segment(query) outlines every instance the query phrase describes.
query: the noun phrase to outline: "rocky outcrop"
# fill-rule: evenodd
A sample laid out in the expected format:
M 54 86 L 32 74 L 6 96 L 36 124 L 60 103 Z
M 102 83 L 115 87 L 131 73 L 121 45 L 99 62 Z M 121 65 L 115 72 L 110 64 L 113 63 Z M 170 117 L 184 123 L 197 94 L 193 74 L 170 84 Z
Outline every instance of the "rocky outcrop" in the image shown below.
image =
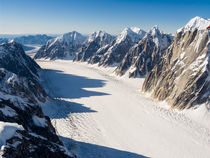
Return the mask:
M 159 63 L 155 65 L 151 72 L 148 73 L 145 79 L 142 89 L 145 92 L 150 92 L 152 95 L 152 97 L 161 101 L 165 100 L 168 103 L 173 107 L 176 107 L 180 109 L 190 108 L 200 104 L 210 104 L 210 52 L 210 41 L 208 35 L 208 31 L 206 28 L 210 23 L 210 21 L 203 19 L 199 17 L 195 17 L 184 27 L 178 30 L 173 42 L 164 55 Z
M 96 55 L 99 48 L 104 47 L 104 46 L 109 44 L 113 41 L 114 37 L 107 33 L 103 31 L 97 31 L 90 35 L 85 43 L 80 49 L 80 50 L 77 54 L 74 60 L 77 61 L 86 61 L 90 60 L 91 57 Z
M 120 64 L 115 71 L 117 75 L 122 75 L 126 72 L 128 71 L 129 75 L 129 77 L 145 76 L 159 61 L 162 55 L 166 49 L 171 43 L 173 38 L 171 35 L 163 33 L 157 26 L 154 26 L 141 40 L 128 51 Z
M 32 59 L 25 55 L 22 46 L 14 42 L 4 43 L 5 44 L 0 45 L 0 114 L 0 156 L 11 158 L 26 157 L 73 157 L 75 156 L 68 152 L 61 142 L 56 134 L 55 130 L 51 123 L 49 118 L 44 115 L 39 104 L 45 102 L 47 98 L 47 94 L 42 87 L 39 82 L 39 77 L 38 72 L 40 68 Z
M 74 31 L 62 35 L 54 39 L 50 40 L 44 45 L 40 48 L 34 57 L 35 59 L 42 58 L 47 58 L 52 59 L 61 58 L 59 59 L 65 58 L 69 58 L 74 59 L 76 54 L 82 46 L 84 41 L 86 40 L 86 37 L 83 36 L 79 33 L 75 31 Z

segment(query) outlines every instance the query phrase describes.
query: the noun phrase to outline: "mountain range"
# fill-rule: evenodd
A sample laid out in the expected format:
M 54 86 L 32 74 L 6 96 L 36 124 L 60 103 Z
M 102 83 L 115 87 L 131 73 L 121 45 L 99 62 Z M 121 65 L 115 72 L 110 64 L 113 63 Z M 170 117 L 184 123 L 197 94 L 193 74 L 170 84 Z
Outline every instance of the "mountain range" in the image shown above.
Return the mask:
M 147 32 L 137 27 L 125 28 L 119 35 L 115 37 L 103 31 L 94 32 L 88 38 L 74 31 L 63 35 L 53 40 L 50 40 L 36 53 L 35 58 L 65 59 L 70 57 L 75 61 L 81 61 L 106 67 L 108 66 L 115 67 L 115 73 L 120 76 L 127 74 L 130 77 L 145 77 L 145 81 L 142 90 L 151 93 L 153 97 L 161 101 L 166 100 L 172 107 L 176 107 L 181 109 L 193 107 L 193 105 L 209 102 L 209 42 L 209 30 L 206 29 L 210 24 L 209 20 L 199 17 L 195 17 L 188 22 L 185 26 L 177 30 L 175 37 L 173 35 L 165 33 L 156 26 L 153 27 Z
M 118 36 L 111 35 L 103 31 L 94 32 L 87 37 L 75 31 L 70 32 L 54 38 L 48 37 L 44 35 L 33 37 L 29 40 L 25 37 L 13 40 L 1 39 L 0 50 L 0 146 L 1 144 L 0 156 L 13 158 L 20 157 L 77 157 L 68 151 L 58 137 L 49 117 L 44 114 L 40 104 L 45 104 L 50 98 L 40 82 L 40 71 L 42 70 L 35 61 L 25 54 L 22 44 L 43 44 L 34 57 L 36 59 L 42 58 L 54 60 L 57 59 L 70 59 L 76 62 L 86 62 L 90 64 L 96 64 L 100 67 L 114 67 L 114 73 L 120 76 L 127 75 L 134 78 L 138 77 L 145 78 L 142 88 L 142 91 L 151 95 L 154 99 L 167 102 L 172 108 L 176 108 L 180 110 L 199 107 L 197 106 L 204 105 L 209 109 L 210 105 L 210 30 L 206 28 L 210 25 L 210 20 L 204 19 L 200 17 L 195 17 L 189 21 L 186 25 L 176 31 L 175 36 L 166 33 L 157 26 L 152 27 L 148 32 L 136 27 L 125 28 Z

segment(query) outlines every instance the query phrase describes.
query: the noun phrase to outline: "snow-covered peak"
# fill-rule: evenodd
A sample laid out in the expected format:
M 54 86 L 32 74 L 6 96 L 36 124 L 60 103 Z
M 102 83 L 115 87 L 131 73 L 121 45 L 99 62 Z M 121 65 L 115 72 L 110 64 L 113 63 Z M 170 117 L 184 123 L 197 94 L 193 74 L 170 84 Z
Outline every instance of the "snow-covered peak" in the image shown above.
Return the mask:
M 15 43 L 14 39 L 10 40 L 9 39 L 8 43 Z
M 142 30 L 144 32 L 146 32 L 141 29 L 137 27 L 130 27 L 130 29 L 134 32 L 138 34 L 141 34 Z
M 79 33 L 75 31 L 71 31 L 73 32 L 66 33 L 58 37 L 57 36 L 57 40 L 69 42 L 67 41 L 79 41 L 83 42 L 85 38 L 84 36 L 83 36 Z
M 149 34 L 153 35 L 151 36 L 156 36 L 160 35 L 162 31 L 160 31 L 159 27 L 156 25 L 155 25 L 149 30 Z
M 147 33 L 139 28 L 135 27 L 128 28 L 128 27 L 124 29 L 123 30 L 117 38 L 116 43 L 119 43 L 125 40 L 128 35 L 134 43 L 135 42 L 136 42 L 142 38 L 143 38 L 143 36 Z
M 204 30 L 210 25 L 210 21 L 209 19 L 205 19 L 198 16 L 197 16 L 193 18 L 185 25 L 185 26 L 177 30 L 177 32 L 183 31 L 184 32 L 188 31 L 192 31 L 196 29 L 200 30 Z
M 0 58 L 1 58 L 3 54 L 9 54 L 12 52 L 10 51 L 16 50 L 21 47 L 21 45 L 17 43 L 13 40 L 11 40 L 5 43 L 0 44 Z
M 104 31 L 98 30 L 100 31 L 93 32 L 88 38 L 88 42 L 92 42 L 93 41 L 98 37 L 104 37 L 107 33 Z
M 71 31 L 73 32 L 66 33 L 62 35 L 57 37 L 57 38 L 50 40 L 47 42 L 47 45 L 50 47 L 56 43 L 66 43 L 68 45 L 71 43 L 80 44 L 84 42 L 86 38 L 87 37 L 85 37 L 79 33 L 75 31 Z
M 148 32 L 146 36 L 143 38 L 148 39 L 149 39 L 153 41 L 156 45 L 158 47 L 163 50 L 164 49 L 166 49 L 170 44 L 173 38 L 174 37 L 170 34 L 165 33 L 159 29 L 160 28 L 156 25 L 154 25 Z

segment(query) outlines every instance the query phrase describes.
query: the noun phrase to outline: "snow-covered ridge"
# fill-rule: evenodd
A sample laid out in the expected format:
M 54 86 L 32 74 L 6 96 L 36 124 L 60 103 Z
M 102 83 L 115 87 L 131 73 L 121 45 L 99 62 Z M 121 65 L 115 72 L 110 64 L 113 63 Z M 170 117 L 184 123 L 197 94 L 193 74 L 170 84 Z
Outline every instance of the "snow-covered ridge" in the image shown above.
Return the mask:
M 80 44 L 84 42 L 86 38 L 87 37 L 85 37 L 79 33 L 75 31 L 71 31 L 73 32 L 69 32 L 57 37 L 58 38 L 53 39 L 48 41 L 48 43 L 50 43 L 49 47 L 53 45 L 53 44 L 57 42 L 61 43 L 65 43 L 64 42 L 68 44 L 72 43 L 72 42 L 76 44 Z
M 101 38 L 107 34 L 105 31 L 103 31 L 99 30 L 99 31 L 94 32 L 89 36 L 87 41 L 90 42 L 94 41 L 97 37 L 101 37 Z
M 145 31 L 139 28 L 135 27 L 128 28 L 128 27 L 124 29 L 123 30 L 119 35 L 116 40 L 116 43 L 120 43 L 125 40 L 128 35 L 134 43 L 135 42 L 136 42 L 142 38 L 143 38 L 143 37 L 146 33 Z
M 162 50 L 166 49 L 170 44 L 173 38 L 173 36 L 169 34 L 165 33 L 163 32 L 165 31 L 160 30 L 158 26 L 156 25 L 155 25 L 147 32 L 149 33 L 147 34 L 152 36 L 152 40 L 156 45 L 158 47 Z M 146 35 L 144 38 L 148 38 Z
M 6 140 L 10 139 L 11 138 L 15 135 L 17 129 L 18 130 L 23 130 L 23 129 L 22 125 L 18 125 L 17 123 L 12 123 L 4 122 L 0 121 L 0 149 L 4 147 L 3 146 L 6 144 Z
M 184 32 L 188 31 L 192 31 L 196 29 L 201 30 L 205 30 L 210 24 L 210 19 L 205 19 L 198 16 L 197 16 L 193 18 L 185 25 L 185 26 L 177 30 L 177 32 L 182 32 L 180 31 Z

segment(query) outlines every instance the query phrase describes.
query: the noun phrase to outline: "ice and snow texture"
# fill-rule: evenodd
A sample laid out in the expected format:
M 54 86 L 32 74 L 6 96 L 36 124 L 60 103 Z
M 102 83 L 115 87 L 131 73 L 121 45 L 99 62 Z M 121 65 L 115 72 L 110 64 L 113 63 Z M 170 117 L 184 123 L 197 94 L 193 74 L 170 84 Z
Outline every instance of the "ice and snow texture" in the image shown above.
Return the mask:
M 31 56 L 33 58 L 36 53 L 41 47 L 41 45 L 29 44 L 28 44 L 24 46 L 33 47 L 33 49 L 26 51 L 25 51 L 27 55 Z
M 13 137 L 16 132 L 16 130 L 21 130 L 23 129 L 22 126 L 15 123 L 1 122 L 0 120 L 0 151 L 3 146 L 4 144 L 5 146 L 6 140 L 7 140 Z
M 143 79 L 127 79 L 126 76 L 122 77 L 115 77 L 113 73 L 114 68 L 101 68 L 83 63 L 78 63 L 70 61 L 63 61 L 59 60 L 53 61 L 39 60 L 38 62 L 42 68 L 49 69 L 45 75 L 47 82 L 50 94 L 54 96 L 56 104 L 51 102 L 47 105 L 43 105 L 43 110 L 52 120 L 57 132 L 61 137 L 67 147 L 73 148 L 73 151 L 81 157 L 88 158 L 140 158 L 143 156 L 161 158 L 178 158 L 207 158 L 210 154 L 210 135 L 209 114 L 205 108 L 192 111 L 187 113 L 169 109 L 164 103 L 158 103 L 152 100 L 140 92 Z
M 40 66 L 50 69 L 46 74 L 48 87 L 50 93 L 55 99 L 55 103 L 51 102 L 47 105 L 43 105 L 43 110 L 50 116 L 57 131 L 66 145 L 73 149 L 76 153 L 82 157 L 106 157 L 123 158 L 142 157 L 142 155 L 150 157 L 191 157 L 200 157 L 204 158 L 210 155 L 210 120 L 208 109 L 203 105 L 197 110 L 191 109 L 187 111 L 179 112 L 175 110 L 167 109 L 164 103 L 158 103 L 150 99 L 140 92 L 143 79 L 130 79 L 128 80 L 124 77 L 120 78 L 110 74 L 113 69 L 108 72 L 103 68 L 99 69 L 82 63 L 74 63 L 70 61 L 43 61 L 39 60 Z M 204 22 L 202 18 L 196 17 L 189 22 L 186 26 L 178 31 L 194 30 L 196 27 L 200 30 L 205 29 L 209 25 L 209 21 L 205 21 L 205 25 L 199 25 Z M 128 30 L 125 29 L 117 39 L 117 42 L 122 42 L 130 31 L 132 39 L 135 39 L 138 29 Z
M 34 124 L 35 122 L 35 125 L 42 127 L 43 127 L 47 126 L 45 118 L 41 118 L 35 115 L 32 117 Z

